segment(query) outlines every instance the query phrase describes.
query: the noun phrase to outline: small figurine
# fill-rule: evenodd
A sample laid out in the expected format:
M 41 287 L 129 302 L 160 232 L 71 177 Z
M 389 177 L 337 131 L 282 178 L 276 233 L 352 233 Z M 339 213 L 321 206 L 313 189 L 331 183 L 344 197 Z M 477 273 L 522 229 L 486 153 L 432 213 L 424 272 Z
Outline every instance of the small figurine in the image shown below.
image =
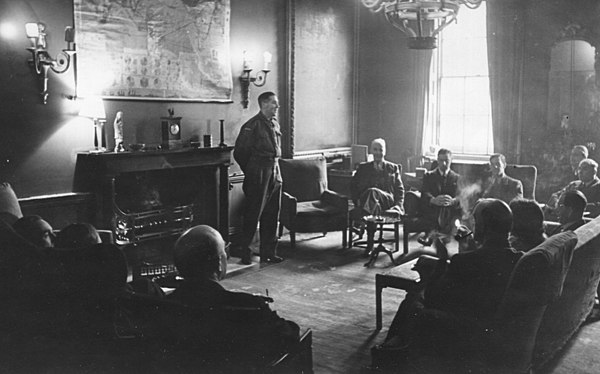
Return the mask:
M 123 112 L 119 110 L 116 114 L 114 122 L 114 131 L 115 147 L 114 152 L 124 152 L 125 150 L 123 144 Z

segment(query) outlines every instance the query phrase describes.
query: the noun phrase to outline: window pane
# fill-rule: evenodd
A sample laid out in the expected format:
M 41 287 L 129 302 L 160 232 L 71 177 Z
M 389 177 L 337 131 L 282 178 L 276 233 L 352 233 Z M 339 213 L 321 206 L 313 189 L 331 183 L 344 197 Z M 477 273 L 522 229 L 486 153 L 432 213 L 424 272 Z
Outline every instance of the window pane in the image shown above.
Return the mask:
M 489 77 L 467 77 L 465 80 L 465 93 L 464 100 L 465 114 L 478 115 L 487 116 L 491 111 L 491 106 L 489 92 Z
M 442 116 L 449 115 L 462 115 L 464 111 L 465 95 L 465 91 L 464 78 L 443 78 L 441 84 L 441 92 L 448 93 L 448 95 L 444 96 L 444 100 L 440 102 L 440 113 Z
M 463 117 L 455 115 L 445 115 L 440 117 L 440 146 L 447 148 L 451 150 L 456 153 L 462 153 L 462 148 L 464 136 L 463 135 Z
M 464 119 L 464 124 L 465 130 L 464 132 L 465 136 L 463 140 L 464 149 L 463 153 L 485 154 L 489 153 L 488 147 L 489 125 L 489 116 L 475 116 L 467 115 Z

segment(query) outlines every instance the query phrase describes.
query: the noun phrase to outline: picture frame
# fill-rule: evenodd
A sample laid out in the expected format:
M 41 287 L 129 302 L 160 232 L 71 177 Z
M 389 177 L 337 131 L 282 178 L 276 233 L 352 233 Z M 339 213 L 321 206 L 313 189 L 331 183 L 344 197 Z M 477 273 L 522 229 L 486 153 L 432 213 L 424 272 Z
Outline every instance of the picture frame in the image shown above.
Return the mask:
M 76 81 L 78 96 L 99 96 L 110 99 L 211 102 L 232 102 L 233 85 L 229 47 L 230 43 L 230 0 L 187 1 L 166 3 L 158 0 L 146 0 L 98 2 L 93 0 L 74 0 L 74 18 L 77 52 Z

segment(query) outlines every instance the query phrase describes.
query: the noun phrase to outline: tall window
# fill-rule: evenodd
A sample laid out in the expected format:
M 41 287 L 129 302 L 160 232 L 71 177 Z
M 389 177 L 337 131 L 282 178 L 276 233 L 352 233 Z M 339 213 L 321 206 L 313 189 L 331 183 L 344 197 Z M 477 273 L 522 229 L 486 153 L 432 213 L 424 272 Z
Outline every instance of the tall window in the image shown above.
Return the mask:
M 434 52 L 430 85 L 430 93 L 426 128 L 424 134 L 424 151 L 433 153 L 437 147 L 449 148 L 457 155 L 461 155 L 468 159 L 493 153 L 493 140 L 487 52 L 485 2 L 478 8 L 473 10 L 462 7 L 459 13 L 457 24 L 450 24 L 439 36 L 439 47 Z

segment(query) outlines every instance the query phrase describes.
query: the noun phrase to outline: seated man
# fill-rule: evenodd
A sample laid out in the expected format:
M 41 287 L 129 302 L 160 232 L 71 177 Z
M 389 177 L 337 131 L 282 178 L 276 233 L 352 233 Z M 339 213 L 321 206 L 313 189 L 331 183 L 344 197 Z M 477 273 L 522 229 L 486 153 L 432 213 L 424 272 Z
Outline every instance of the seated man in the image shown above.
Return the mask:
M 54 246 L 54 242 L 55 236 L 51 225 L 39 216 L 35 215 L 21 217 L 15 222 L 14 222 L 12 226 L 15 232 L 31 243 L 39 247 L 46 248 L 50 248 Z
M 280 353 L 299 341 L 299 328 L 297 324 L 283 319 L 270 309 L 267 303 L 270 299 L 241 292 L 226 291 L 219 283 L 226 273 L 227 261 L 223 239 L 217 230 L 205 225 L 198 225 L 184 232 L 174 245 L 174 263 L 184 280 L 168 298 L 196 308 L 212 311 L 207 318 L 211 321 L 202 325 L 206 327 L 207 331 L 203 331 L 202 336 L 195 337 L 211 346 L 217 352 L 227 352 L 228 357 L 234 357 L 241 362 L 247 360 L 254 362 L 272 359 L 274 355 Z M 234 316 L 228 311 L 233 311 Z
M 450 261 L 446 261 L 447 251 L 438 239 L 436 245 L 440 259 L 431 274 L 421 273 L 421 288 L 409 291 L 405 299 L 401 304 L 390 328 L 384 344 L 375 348 L 375 352 L 383 350 L 396 349 L 410 345 L 422 333 L 416 329 L 419 316 L 426 309 L 433 309 L 473 321 L 486 320 L 494 315 L 499 305 L 513 269 L 522 254 L 511 247 L 508 238 L 512 223 L 512 212 L 507 204 L 497 199 L 483 199 L 474 207 L 474 238 L 479 244 L 475 250 L 459 253 L 453 256 Z
M 587 147 L 584 145 L 575 145 L 571 150 L 569 160 L 572 172 L 572 176 L 578 177 L 578 173 L 579 163 L 584 159 L 588 158 L 589 153 Z
M 597 217 L 600 213 L 600 179 L 597 175 L 598 167 L 598 163 L 590 158 L 582 160 L 579 164 L 578 173 L 579 179 L 571 182 L 561 190 L 553 194 L 547 205 L 547 210 L 546 214 L 547 218 L 552 214 L 556 214 L 555 210 L 562 194 L 568 191 L 575 190 L 581 191 L 585 196 L 587 200 L 586 210 L 591 218 Z
M 362 208 L 364 215 L 378 215 L 389 209 L 393 209 L 401 215 L 404 211 L 403 205 L 404 195 L 404 189 L 400 174 L 399 168 L 396 164 L 389 162 L 384 159 L 386 152 L 386 144 L 384 139 L 379 138 L 373 140 L 371 146 L 371 150 L 374 160 L 370 162 L 361 163 L 351 181 L 351 196 L 356 206 Z
M 492 175 L 484 184 L 484 191 L 482 195 L 483 198 L 494 198 L 502 200 L 508 204 L 515 198 L 523 198 L 523 186 L 521 181 L 510 177 L 505 174 L 506 162 L 505 155 L 497 153 L 490 156 L 489 162 Z
M 455 220 L 461 217 L 462 213 L 458 198 L 457 200 L 459 174 L 450 169 L 452 161 L 452 154 L 450 150 L 442 148 L 438 152 L 437 158 L 438 166 L 433 170 L 426 173 L 423 178 L 423 182 L 421 194 L 421 204 L 423 211 L 423 219 L 430 228 L 430 230 L 438 230 L 445 233 L 449 233 L 454 227 Z M 431 245 L 432 241 L 429 231 L 426 235 L 418 239 L 419 243 L 426 245 Z
M 513 227 L 509 239 L 510 243 L 516 250 L 526 252 L 534 248 L 543 242 L 547 237 L 544 231 L 544 215 L 542 210 L 536 201 L 527 199 L 514 199 L 509 205 L 513 214 Z
M 587 204 L 587 200 L 584 194 L 580 191 L 576 190 L 568 191 L 562 194 L 558 203 L 557 213 L 560 225 L 550 232 L 550 236 L 559 233 L 570 230 L 575 230 L 586 223 L 583 217 Z

